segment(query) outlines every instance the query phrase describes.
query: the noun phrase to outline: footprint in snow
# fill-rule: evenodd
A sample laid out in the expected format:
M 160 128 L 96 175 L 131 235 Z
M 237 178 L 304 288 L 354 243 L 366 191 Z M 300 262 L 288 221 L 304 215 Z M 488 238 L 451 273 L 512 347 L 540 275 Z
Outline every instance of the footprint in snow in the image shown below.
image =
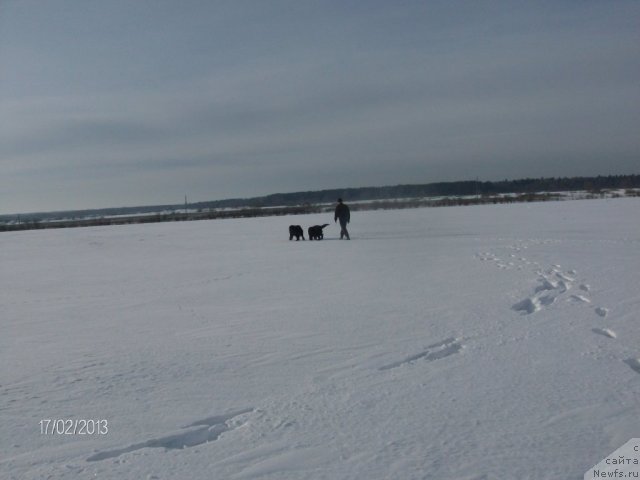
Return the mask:
M 549 279 L 545 277 L 542 277 L 538 280 L 542 283 L 537 288 L 536 286 L 535 293 L 536 293 L 547 290 L 552 290 L 557 289 L 559 285 L 556 281 Z
M 571 288 L 571 283 L 567 281 L 559 279 L 559 277 L 551 278 L 541 273 L 538 279 L 540 283 L 535 289 L 533 295 L 513 305 L 512 309 L 526 315 L 534 313 L 540 310 L 543 306 L 546 307 L 554 304 L 557 299 Z
M 565 275 L 561 272 L 556 272 L 556 276 L 562 280 L 563 280 L 567 282 L 573 282 L 575 279 L 571 277 L 569 277 Z
M 513 310 L 521 312 L 524 315 L 535 313 L 541 309 L 541 302 L 538 298 L 534 297 L 529 297 L 513 305 L 512 308 Z
M 97 461 L 118 457 L 124 454 L 147 448 L 164 448 L 166 451 L 172 449 L 182 449 L 199 445 L 209 442 L 217 440 L 223 433 L 236 428 L 240 426 L 235 419 L 240 416 L 254 411 L 254 409 L 243 409 L 224 415 L 210 417 L 197 421 L 185 426 L 181 430 L 159 437 L 150 439 L 146 441 L 107 451 L 98 452 L 86 459 L 90 462 Z
M 571 299 L 584 303 L 591 303 L 591 300 L 586 297 L 582 295 L 573 295 L 572 294 Z
M 380 367 L 378 369 L 382 371 L 400 367 L 406 364 L 413 364 L 415 361 L 423 359 L 429 362 L 441 359 L 460 352 L 464 347 L 457 338 L 452 337 L 432 345 L 426 347 L 424 351 L 407 357 L 402 360 L 398 361 Z
M 571 289 L 571 282 L 559 281 L 558 285 L 560 289 L 560 293 L 564 293 L 570 289 Z
M 609 329 L 593 328 L 592 331 L 593 332 L 600 335 L 610 338 L 614 339 L 617 338 L 617 334 L 611 330 Z
M 601 307 L 597 307 L 596 306 L 595 311 L 599 316 L 604 318 L 605 317 L 608 315 L 608 309 L 606 308 Z
M 640 358 L 630 358 L 624 361 L 624 362 L 632 368 L 635 372 L 640 374 Z
M 557 297 L 555 297 L 552 295 L 547 295 L 539 297 L 539 301 L 541 305 L 545 306 L 549 306 L 553 304 L 555 301 Z

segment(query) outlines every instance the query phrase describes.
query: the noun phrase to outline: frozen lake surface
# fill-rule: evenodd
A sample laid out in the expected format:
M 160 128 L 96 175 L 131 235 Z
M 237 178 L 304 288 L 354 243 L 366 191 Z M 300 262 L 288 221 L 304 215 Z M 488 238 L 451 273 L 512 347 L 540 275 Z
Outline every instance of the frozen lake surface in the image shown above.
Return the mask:
M 0 314 L 0 477 L 4 479 L 457 479 L 580 479 L 585 471 L 640 431 L 640 198 L 353 213 L 349 241 L 341 241 L 331 214 L 6 233 L 1 235 Z M 322 241 L 288 241 L 288 224 L 307 226 L 331 222 Z M 61 419 L 77 430 L 76 420 L 106 428 L 107 432 L 60 434 L 40 421 Z

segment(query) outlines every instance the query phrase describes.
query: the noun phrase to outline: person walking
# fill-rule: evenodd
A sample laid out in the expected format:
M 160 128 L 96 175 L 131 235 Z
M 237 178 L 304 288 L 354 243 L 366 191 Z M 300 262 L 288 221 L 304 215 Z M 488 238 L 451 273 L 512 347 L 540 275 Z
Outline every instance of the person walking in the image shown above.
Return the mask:
M 349 234 L 346 227 L 350 220 L 350 210 L 348 206 L 344 204 L 342 198 L 338 198 L 338 204 L 335 209 L 334 219 L 334 223 L 339 220 L 341 229 L 340 239 L 347 238 L 345 239 L 350 240 Z

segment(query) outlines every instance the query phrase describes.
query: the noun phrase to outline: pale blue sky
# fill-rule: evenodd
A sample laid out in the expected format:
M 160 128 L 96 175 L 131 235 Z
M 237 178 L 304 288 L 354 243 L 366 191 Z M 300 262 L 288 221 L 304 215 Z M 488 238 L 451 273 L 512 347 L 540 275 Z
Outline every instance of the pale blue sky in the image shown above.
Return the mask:
M 182 202 L 185 194 L 195 201 L 317 189 L 457 180 L 640 173 L 640 1 L 428 1 L 0 0 L 0 213 Z

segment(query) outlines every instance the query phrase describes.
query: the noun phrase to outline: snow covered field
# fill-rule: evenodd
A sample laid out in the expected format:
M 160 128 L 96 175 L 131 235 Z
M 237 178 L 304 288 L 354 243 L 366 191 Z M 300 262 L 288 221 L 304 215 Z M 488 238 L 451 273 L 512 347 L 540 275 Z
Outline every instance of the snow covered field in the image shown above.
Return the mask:
M 352 241 L 342 241 L 330 215 L 259 218 L 7 233 L 0 235 L 0 434 L 0 478 L 7 479 L 518 479 L 581 479 L 585 471 L 640 431 L 640 198 L 355 213 L 350 228 Z M 324 241 L 288 241 L 288 224 L 328 223 Z M 93 434 L 59 434 L 42 420 L 80 420 L 95 427 Z

